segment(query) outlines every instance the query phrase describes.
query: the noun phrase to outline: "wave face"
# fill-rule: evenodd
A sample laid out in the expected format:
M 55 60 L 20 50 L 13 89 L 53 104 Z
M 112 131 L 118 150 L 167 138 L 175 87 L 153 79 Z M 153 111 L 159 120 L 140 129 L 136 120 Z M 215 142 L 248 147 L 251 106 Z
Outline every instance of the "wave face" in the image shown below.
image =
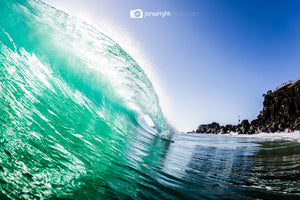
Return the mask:
M 37 0 L 0 0 L 0 199 L 70 199 L 74 200 L 91 199 L 149 199 L 153 200 L 170 199 L 285 199 L 300 199 L 300 143 L 279 141 L 267 141 L 257 138 L 230 137 L 219 135 L 211 135 L 175 134 L 172 143 L 166 139 L 172 132 L 163 118 L 157 97 L 149 80 L 139 65 L 114 41 L 91 26 Z
M 158 149 L 165 149 L 168 141 L 160 138 L 170 136 L 171 132 L 161 113 L 158 100 L 151 83 L 137 62 L 109 37 L 79 19 L 68 16 L 67 14 L 36 0 L 1 0 L 0 5 L 0 123 L 0 181 L 1 189 L 0 198 L 21 199 L 57 198 L 56 197 L 77 199 L 90 198 L 110 199 L 119 198 L 137 198 L 137 183 L 151 168 L 159 166 L 163 157 Z

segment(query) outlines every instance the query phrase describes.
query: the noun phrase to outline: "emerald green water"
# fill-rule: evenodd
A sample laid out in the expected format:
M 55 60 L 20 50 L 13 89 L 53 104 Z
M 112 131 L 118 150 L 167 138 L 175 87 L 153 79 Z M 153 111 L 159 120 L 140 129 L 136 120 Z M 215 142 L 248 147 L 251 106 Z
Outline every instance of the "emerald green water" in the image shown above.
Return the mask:
M 82 21 L 37 0 L 0 0 L 0 189 L 0 199 L 238 199 L 253 199 L 284 198 L 297 199 L 299 195 L 299 178 L 300 148 L 299 143 L 287 142 L 270 142 L 261 140 L 216 136 L 175 134 L 171 143 L 172 132 L 161 113 L 159 102 L 151 83 L 137 62 L 110 38 L 98 30 Z
M 160 157 L 147 152 L 156 146 L 149 148 L 148 142 L 152 144 L 155 137 L 167 137 L 170 133 L 160 111 L 157 97 L 150 82 L 138 64 L 117 44 L 108 37 L 80 20 L 69 16 L 39 1 L 12 1 L 0 0 L 0 57 L 1 127 L 1 161 L 3 192 L 6 196 L 27 198 L 61 196 L 67 196 L 76 189 L 85 191 L 85 188 L 89 187 L 104 198 L 106 196 L 113 197 L 107 188 L 120 187 L 120 191 L 129 192 L 134 196 L 136 177 L 140 175 L 129 168 L 127 175 L 120 166 L 124 162 L 128 163 L 128 168 L 140 162 L 159 163 Z M 143 141 L 133 148 L 130 143 L 136 141 L 135 137 L 143 137 Z M 121 180 L 132 179 L 133 184 L 125 187 Z M 129 156 L 135 153 L 143 154 L 139 161 Z M 96 195 L 87 190 L 86 196 Z M 154 123 L 149 125 L 149 118 Z

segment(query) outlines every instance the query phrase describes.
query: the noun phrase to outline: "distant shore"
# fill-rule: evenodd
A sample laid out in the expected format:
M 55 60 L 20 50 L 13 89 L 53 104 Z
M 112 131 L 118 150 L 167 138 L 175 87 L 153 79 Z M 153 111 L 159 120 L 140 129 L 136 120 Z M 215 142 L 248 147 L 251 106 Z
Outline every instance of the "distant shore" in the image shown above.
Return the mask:
M 250 122 L 246 119 L 240 123 L 236 125 L 228 124 L 224 126 L 220 126 L 220 124 L 216 122 L 213 122 L 209 124 L 203 124 L 199 125 L 197 129 L 193 131 L 187 133 L 195 133 L 218 134 L 228 134 L 232 133 L 241 134 L 277 133 L 291 133 L 300 130 L 300 77 L 297 80 L 284 83 L 278 87 L 273 91 L 269 90 L 267 94 L 263 94 L 264 99 L 263 106 L 263 110 L 259 114 L 256 119 Z

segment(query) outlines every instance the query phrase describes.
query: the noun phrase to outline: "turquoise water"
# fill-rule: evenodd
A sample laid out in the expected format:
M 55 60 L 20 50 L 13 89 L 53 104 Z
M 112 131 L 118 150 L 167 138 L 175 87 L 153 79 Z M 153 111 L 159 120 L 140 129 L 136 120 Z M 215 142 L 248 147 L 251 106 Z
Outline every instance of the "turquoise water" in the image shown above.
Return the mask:
M 295 199 L 300 196 L 299 185 L 300 148 L 298 143 L 281 141 L 271 142 L 260 140 L 219 136 L 174 134 L 162 114 L 157 96 L 148 78 L 136 61 L 108 36 L 82 21 L 37 0 L 0 0 L 0 170 L 0 199 L 223 199 L 288 198 Z
M 300 143 L 292 141 L 278 140 L 271 141 L 258 138 L 233 137 L 218 135 L 206 135 L 200 134 L 196 135 L 190 134 L 176 134 L 173 138 L 175 142 L 169 146 L 164 169 L 166 173 L 178 178 L 182 187 L 178 187 L 178 191 L 182 192 L 183 198 L 192 199 L 300 199 Z

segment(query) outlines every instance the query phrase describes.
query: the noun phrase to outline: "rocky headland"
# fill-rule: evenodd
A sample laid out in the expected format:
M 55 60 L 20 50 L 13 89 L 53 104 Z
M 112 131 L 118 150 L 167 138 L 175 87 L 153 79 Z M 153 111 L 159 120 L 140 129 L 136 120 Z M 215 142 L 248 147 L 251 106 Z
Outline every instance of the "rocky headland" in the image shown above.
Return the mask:
M 224 126 L 220 126 L 220 124 L 215 122 L 208 124 L 202 124 L 194 131 L 192 133 L 224 134 L 227 134 L 231 132 L 235 132 L 239 134 L 254 134 L 264 132 L 270 133 L 279 132 L 291 132 L 296 130 L 300 130 L 300 78 L 295 81 L 290 81 L 277 88 L 273 91 L 269 90 L 267 94 L 263 94 L 264 98 L 263 105 L 263 109 L 257 117 L 257 118 L 250 122 L 250 124 L 248 120 L 242 120 L 241 124 L 233 125 L 229 124 Z

